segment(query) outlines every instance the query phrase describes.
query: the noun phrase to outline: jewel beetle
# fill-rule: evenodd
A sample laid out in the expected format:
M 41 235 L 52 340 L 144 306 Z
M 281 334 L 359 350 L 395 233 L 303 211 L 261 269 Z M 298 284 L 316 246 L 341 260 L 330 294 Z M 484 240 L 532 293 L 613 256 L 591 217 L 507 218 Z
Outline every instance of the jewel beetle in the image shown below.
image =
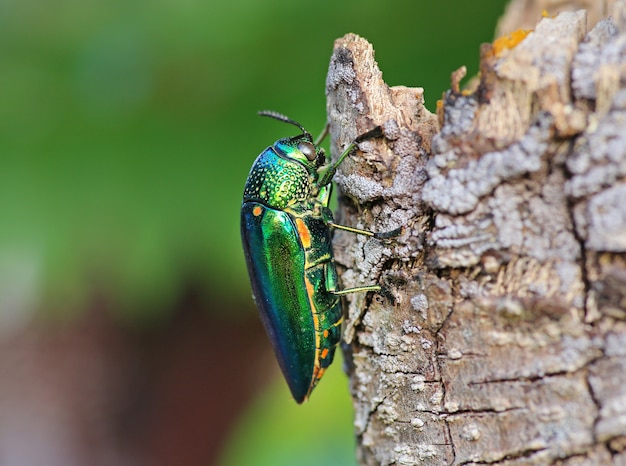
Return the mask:
M 244 252 L 255 301 L 284 376 L 296 402 L 301 403 L 306 400 L 332 361 L 336 347 L 341 337 L 342 311 L 340 303 L 340 295 L 357 292 L 380 291 L 379 284 L 346 289 L 339 289 L 331 241 L 331 227 L 381 239 L 396 235 L 400 229 L 385 233 L 373 233 L 336 224 L 328 205 L 332 187 L 332 179 L 339 165 L 361 141 L 382 136 L 380 125 L 355 139 L 334 163 L 327 164 L 324 151 L 301 124 L 283 115 L 265 110 L 259 114 L 296 126 L 303 132 L 297 136 L 280 139 L 261 153 L 253 164 L 245 184 L 241 214 L 241 233 Z

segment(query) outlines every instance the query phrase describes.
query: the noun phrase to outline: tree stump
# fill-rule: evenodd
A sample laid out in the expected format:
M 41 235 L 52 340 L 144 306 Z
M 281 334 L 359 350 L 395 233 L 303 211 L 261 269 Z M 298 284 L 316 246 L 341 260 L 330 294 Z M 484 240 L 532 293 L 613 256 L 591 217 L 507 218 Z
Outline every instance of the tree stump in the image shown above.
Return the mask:
M 348 295 L 344 345 L 354 404 L 359 463 L 366 465 L 534 464 L 585 465 L 626 464 L 626 1 L 615 2 L 612 17 L 601 21 L 587 33 L 585 11 L 562 13 L 555 17 L 544 17 L 528 35 L 523 32 L 481 47 L 481 78 L 472 90 L 460 90 L 463 68 L 452 74 L 452 87 L 443 97 L 436 116 L 424 108 L 422 88 L 387 87 L 375 61 L 372 45 L 352 33 L 336 41 L 327 79 L 327 111 L 334 157 L 359 134 L 381 124 L 385 138 L 361 142 L 358 152 L 343 163 L 335 179 L 341 192 L 338 223 L 379 232 L 404 226 L 403 234 L 388 242 L 335 231 L 334 246 L 344 288 L 379 282 L 386 288 L 382 294 Z

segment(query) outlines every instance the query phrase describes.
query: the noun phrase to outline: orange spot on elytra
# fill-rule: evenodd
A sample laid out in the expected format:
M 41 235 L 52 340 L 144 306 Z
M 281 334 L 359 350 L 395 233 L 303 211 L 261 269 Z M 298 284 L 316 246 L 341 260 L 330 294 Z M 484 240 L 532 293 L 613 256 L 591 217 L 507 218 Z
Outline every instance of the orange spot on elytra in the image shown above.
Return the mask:
M 310 304 L 313 305 L 312 296 L 314 293 L 314 287 L 313 285 L 307 277 L 305 277 L 305 285 L 307 292 L 307 294 L 310 300 Z
M 253 215 L 257 217 L 261 215 L 262 211 L 262 208 L 259 206 L 255 206 L 252 211 Z
M 303 247 L 308 248 L 311 246 L 311 237 L 310 232 L 304 222 L 301 218 L 296 218 L 295 222 L 298 233 L 303 246 Z
M 324 348 L 326 349 L 322 350 L 321 355 L 321 359 L 325 359 L 328 356 L 329 350 L 328 348 Z

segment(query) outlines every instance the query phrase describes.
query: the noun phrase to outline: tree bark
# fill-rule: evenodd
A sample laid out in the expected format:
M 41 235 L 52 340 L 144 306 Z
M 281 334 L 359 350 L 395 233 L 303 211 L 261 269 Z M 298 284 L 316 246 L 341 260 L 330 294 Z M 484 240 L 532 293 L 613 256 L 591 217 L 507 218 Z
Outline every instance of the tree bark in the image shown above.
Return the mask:
M 352 33 L 336 41 L 327 80 L 327 106 L 333 156 L 359 134 L 381 124 L 385 138 L 360 143 L 358 152 L 343 163 L 335 178 L 341 193 L 337 222 L 377 232 L 404 226 L 401 236 L 385 242 L 337 231 L 333 240 L 344 288 L 379 282 L 385 287 L 382 294 L 346 296 L 345 352 L 354 405 L 359 462 L 365 465 L 533 464 L 586 465 L 626 464 L 626 1 L 613 4 L 612 19 L 602 20 L 587 33 L 584 10 L 545 18 L 517 45 L 515 38 L 484 45 L 481 50 L 481 76 L 474 89 L 462 92 L 458 87 L 465 70 L 453 72 L 452 85 L 433 116 L 423 105 L 423 89 L 385 85 L 370 43 Z

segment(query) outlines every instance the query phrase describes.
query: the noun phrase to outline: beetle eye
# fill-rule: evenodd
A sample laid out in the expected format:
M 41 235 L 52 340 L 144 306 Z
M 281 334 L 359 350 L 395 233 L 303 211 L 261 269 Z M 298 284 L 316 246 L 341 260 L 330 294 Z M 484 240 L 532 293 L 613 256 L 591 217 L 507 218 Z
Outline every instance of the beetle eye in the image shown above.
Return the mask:
M 317 152 L 314 145 L 312 143 L 304 141 L 305 142 L 300 142 L 298 145 L 298 149 L 302 152 L 309 161 L 313 161 L 316 160 L 317 156 Z

